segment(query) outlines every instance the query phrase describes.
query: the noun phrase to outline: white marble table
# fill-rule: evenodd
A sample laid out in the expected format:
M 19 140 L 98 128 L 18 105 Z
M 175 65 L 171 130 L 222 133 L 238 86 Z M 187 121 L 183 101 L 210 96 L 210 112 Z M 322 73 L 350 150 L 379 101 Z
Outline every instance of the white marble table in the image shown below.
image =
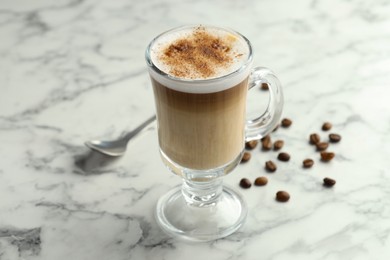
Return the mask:
M 142 1 L 41 0 L 37 1 L 1 0 L 0 5 L 0 259 L 215 259 L 327 259 L 390 259 L 390 104 L 390 1 L 325 0 L 267 1 Z M 155 35 L 172 27 L 190 23 L 210 24 L 230 27 L 241 32 L 251 40 L 255 49 L 255 64 L 269 67 L 278 74 L 285 91 L 285 116 L 294 120 L 290 129 L 279 129 L 272 136 L 286 141 L 284 150 L 293 155 L 289 163 L 280 163 L 276 173 L 266 173 L 263 168 L 265 161 L 276 157 L 277 152 L 252 151 L 252 160 L 225 178 L 225 182 L 242 192 L 250 207 L 247 222 L 239 232 L 227 238 L 210 243 L 190 244 L 169 238 L 155 224 L 153 212 L 157 199 L 169 189 L 180 183 L 180 179 L 167 171 L 159 158 L 155 128 L 149 131 L 130 144 L 128 153 L 120 159 L 110 160 L 89 152 L 83 143 L 90 138 L 113 138 L 134 127 L 154 113 L 153 96 L 144 60 L 144 51 L 147 44 Z M 328 164 L 320 163 L 318 153 L 306 142 L 310 133 L 316 132 L 327 135 L 319 129 L 325 120 L 334 123 L 332 131 L 342 134 L 342 142 L 328 148 L 336 153 L 336 158 Z M 268 186 L 242 190 L 237 186 L 243 176 L 252 179 L 263 175 L 269 178 Z M 278 203 L 274 200 L 275 192 L 281 189 L 289 191 L 292 197 L 288 203 Z M 306 156 L 316 160 L 311 170 L 302 170 L 301 163 Z M 332 189 L 324 188 L 321 183 L 325 176 L 336 179 L 337 183 Z

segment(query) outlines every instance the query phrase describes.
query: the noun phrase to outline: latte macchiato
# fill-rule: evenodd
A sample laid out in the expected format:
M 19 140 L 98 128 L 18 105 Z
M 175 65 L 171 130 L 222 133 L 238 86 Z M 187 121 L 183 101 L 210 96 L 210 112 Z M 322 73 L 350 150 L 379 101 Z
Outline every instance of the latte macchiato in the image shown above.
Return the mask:
M 181 176 L 183 181 L 182 186 L 174 188 L 160 198 L 156 207 L 156 219 L 161 228 L 173 236 L 195 241 L 209 241 L 227 236 L 242 226 L 247 213 L 247 207 L 243 198 L 232 189 L 222 185 L 222 177 L 232 171 L 240 162 L 244 152 L 245 141 L 257 140 L 269 134 L 279 121 L 283 105 L 283 97 L 280 83 L 274 73 L 267 68 L 259 67 L 252 68 L 252 48 L 250 42 L 242 35 L 232 30 L 210 26 L 185 26 L 168 31 L 158 36 L 148 45 L 145 56 L 153 87 L 156 108 L 160 153 L 163 161 L 169 170 Z M 258 89 L 262 83 L 268 83 L 270 96 L 269 103 L 263 114 L 255 117 L 251 120 L 246 120 L 247 93 L 249 89 Z
M 250 66 L 245 66 L 250 52 L 248 45 L 244 39 L 228 31 L 213 28 L 195 27 L 166 34 L 153 43 L 150 49 L 151 60 L 156 68 L 162 72 L 160 74 L 150 70 L 153 86 L 158 122 L 159 143 L 162 155 L 184 168 L 198 170 L 214 169 L 238 159 L 244 147 L 245 131 L 245 118 L 246 98 L 248 86 L 248 77 Z M 248 70 L 248 73 L 234 73 L 240 69 Z

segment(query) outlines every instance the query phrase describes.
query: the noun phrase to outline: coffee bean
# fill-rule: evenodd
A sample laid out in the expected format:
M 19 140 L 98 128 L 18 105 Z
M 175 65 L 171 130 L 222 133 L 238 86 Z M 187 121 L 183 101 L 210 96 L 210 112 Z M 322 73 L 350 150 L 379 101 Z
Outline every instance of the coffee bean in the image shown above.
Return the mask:
M 336 155 L 332 152 L 321 152 L 321 160 L 325 162 L 328 162 L 332 160 L 335 156 Z
M 271 138 L 265 138 L 262 142 L 262 149 L 267 151 L 271 149 L 272 147 L 272 143 Z
M 310 168 L 314 165 L 314 161 L 311 159 L 305 159 L 303 162 L 303 167 L 306 168 Z
M 269 172 L 275 172 L 277 169 L 277 167 L 275 163 L 271 161 L 267 161 L 265 164 L 265 169 Z
M 335 143 L 339 142 L 341 140 L 341 136 L 338 134 L 333 133 L 329 135 L 329 138 L 330 142 Z
M 291 126 L 292 122 L 290 119 L 286 118 L 284 118 L 281 122 L 281 126 L 286 128 Z
M 332 124 L 329 122 L 325 122 L 322 126 L 322 130 L 325 131 L 327 131 L 331 129 L 332 128 Z
M 276 194 L 276 200 L 280 202 L 287 202 L 290 198 L 290 196 L 288 192 L 284 191 L 278 191 Z
M 251 185 L 252 185 L 250 180 L 246 178 L 242 178 L 239 184 L 240 186 L 241 187 L 245 189 L 247 189 L 251 187 Z
M 279 140 L 275 141 L 274 145 L 274 149 L 275 151 L 279 150 L 283 147 L 284 143 L 284 141 L 282 140 Z
M 336 183 L 337 182 L 333 179 L 327 177 L 323 179 L 323 185 L 327 187 L 331 187 L 335 185 Z
M 263 90 L 268 90 L 269 88 L 268 84 L 266 83 L 262 83 L 260 88 Z
M 278 131 L 276 130 L 279 128 L 279 124 L 277 124 L 273 130 L 272 132 Z
M 267 184 L 268 183 L 268 179 L 266 177 L 262 176 L 263 177 L 259 177 L 255 179 L 254 185 L 257 186 L 263 186 Z
M 257 140 L 251 140 L 253 141 L 249 141 L 245 143 L 246 150 L 247 149 L 251 150 L 253 149 L 257 146 L 258 142 Z
M 317 150 L 318 151 L 324 151 L 328 148 L 329 144 L 325 142 L 321 142 L 316 144 Z
M 288 153 L 282 152 L 283 153 L 279 153 L 277 158 L 281 161 L 282 161 L 286 162 L 290 160 L 290 155 Z
M 314 133 L 312 134 L 311 134 L 309 139 L 311 144 L 316 144 L 320 142 L 320 136 L 318 134 Z
M 241 160 L 241 163 L 244 163 L 250 160 L 251 156 L 252 155 L 248 152 L 244 152 L 243 156 Z
M 267 135 L 261 138 L 261 140 L 262 142 L 268 139 L 270 140 L 271 139 L 270 135 Z

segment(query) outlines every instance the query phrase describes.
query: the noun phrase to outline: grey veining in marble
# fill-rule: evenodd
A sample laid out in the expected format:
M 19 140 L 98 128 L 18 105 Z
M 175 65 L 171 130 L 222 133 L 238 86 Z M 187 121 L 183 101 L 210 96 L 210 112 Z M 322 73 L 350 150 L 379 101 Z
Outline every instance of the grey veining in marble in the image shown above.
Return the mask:
M 311 259 L 331 260 L 336 259 L 390 259 L 390 109 L 390 1 L 336 0 L 186 1 L 80 0 L 38 1 L 2 0 L 0 4 L 0 260 L 27 259 L 184 259 Z M 285 140 L 284 150 L 292 155 L 289 163 L 278 162 L 278 171 L 271 175 L 264 170 L 265 160 L 276 160 L 277 152 L 253 149 L 251 161 L 239 167 L 224 180 L 244 195 L 249 207 L 248 219 L 242 229 L 227 238 L 209 243 L 190 244 L 167 237 L 157 226 L 152 212 L 159 197 L 181 181 L 168 171 L 159 158 L 156 130 L 149 131 L 132 142 L 125 156 L 115 159 L 92 153 L 83 145 L 84 141 L 94 138 L 114 138 L 135 127 L 154 113 L 153 95 L 144 59 L 144 50 L 151 39 L 159 33 L 176 26 L 200 23 L 230 27 L 244 34 L 253 44 L 255 51 L 255 65 L 268 67 L 275 71 L 284 87 L 285 97 L 284 115 L 294 121 L 289 129 L 279 128 L 271 138 Z M 308 135 L 317 131 L 325 141 L 328 135 L 320 129 L 325 120 L 333 123 L 332 131 L 343 135 L 340 143 L 331 145 L 329 149 L 336 153 L 335 159 L 327 164 L 320 162 L 318 152 L 308 144 Z M 252 179 L 263 175 L 269 178 L 268 186 L 241 190 L 238 186 L 239 180 L 244 177 Z M 274 198 L 277 190 L 286 190 L 292 195 L 289 203 L 277 203 Z M 321 183 L 324 177 L 334 178 L 338 183 L 331 189 L 323 187 Z M 302 160 L 309 157 L 315 160 L 313 169 L 302 169 Z M 256 99 L 248 101 L 251 106 L 267 98 L 267 92 L 258 92 Z

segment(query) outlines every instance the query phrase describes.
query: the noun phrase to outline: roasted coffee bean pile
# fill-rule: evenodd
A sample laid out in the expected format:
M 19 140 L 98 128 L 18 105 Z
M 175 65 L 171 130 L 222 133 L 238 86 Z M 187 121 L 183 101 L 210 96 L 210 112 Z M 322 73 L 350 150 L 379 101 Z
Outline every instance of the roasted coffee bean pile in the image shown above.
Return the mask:
M 309 134 L 309 143 L 315 147 L 315 150 L 319 152 L 319 162 L 328 163 L 333 160 L 336 156 L 334 152 L 327 151 L 331 143 L 337 143 L 341 141 L 341 135 L 334 133 L 328 134 L 327 140 L 321 140 L 320 134 L 316 133 Z M 275 151 L 279 151 L 283 149 L 285 142 L 284 140 L 277 140 L 273 142 L 270 135 L 267 135 L 260 140 L 261 150 L 266 152 L 271 150 Z M 245 143 L 246 150 L 242 158 L 242 163 L 248 162 L 251 158 L 251 153 L 248 151 L 255 149 L 260 142 L 256 140 Z M 267 173 L 275 173 L 277 170 L 277 164 L 272 159 L 265 162 L 264 168 Z M 277 191 L 275 199 L 280 202 L 287 202 L 290 198 L 290 194 L 285 191 Z M 284 151 L 282 151 L 277 154 L 276 159 L 282 163 L 286 163 L 290 161 L 291 155 Z M 254 181 L 254 186 L 266 186 L 269 180 L 264 176 L 259 176 Z M 306 169 L 313 168 L 314 164 L 315 164 L 313 158 L 307 158 L 302 161 L 302 168 Z M 337 182 L 333 179 L 327 177 L 323 179 L 322 184 L 325 187 L 333 187 Z M 242 178 L 239 185 L 243 188 L 248 189 L 252 186 L 252 182 L 246 178 Z M 292 126 L 293 122 L 290 118 L 283 118 L 280 124 L 283 128 L 288 128 Z M 329 122 L 324 122 L 321 128 L 324 132 L 332 129 L 333 125 Z M 279 123 L 273 131 L 274 132 L 279 128 Z

